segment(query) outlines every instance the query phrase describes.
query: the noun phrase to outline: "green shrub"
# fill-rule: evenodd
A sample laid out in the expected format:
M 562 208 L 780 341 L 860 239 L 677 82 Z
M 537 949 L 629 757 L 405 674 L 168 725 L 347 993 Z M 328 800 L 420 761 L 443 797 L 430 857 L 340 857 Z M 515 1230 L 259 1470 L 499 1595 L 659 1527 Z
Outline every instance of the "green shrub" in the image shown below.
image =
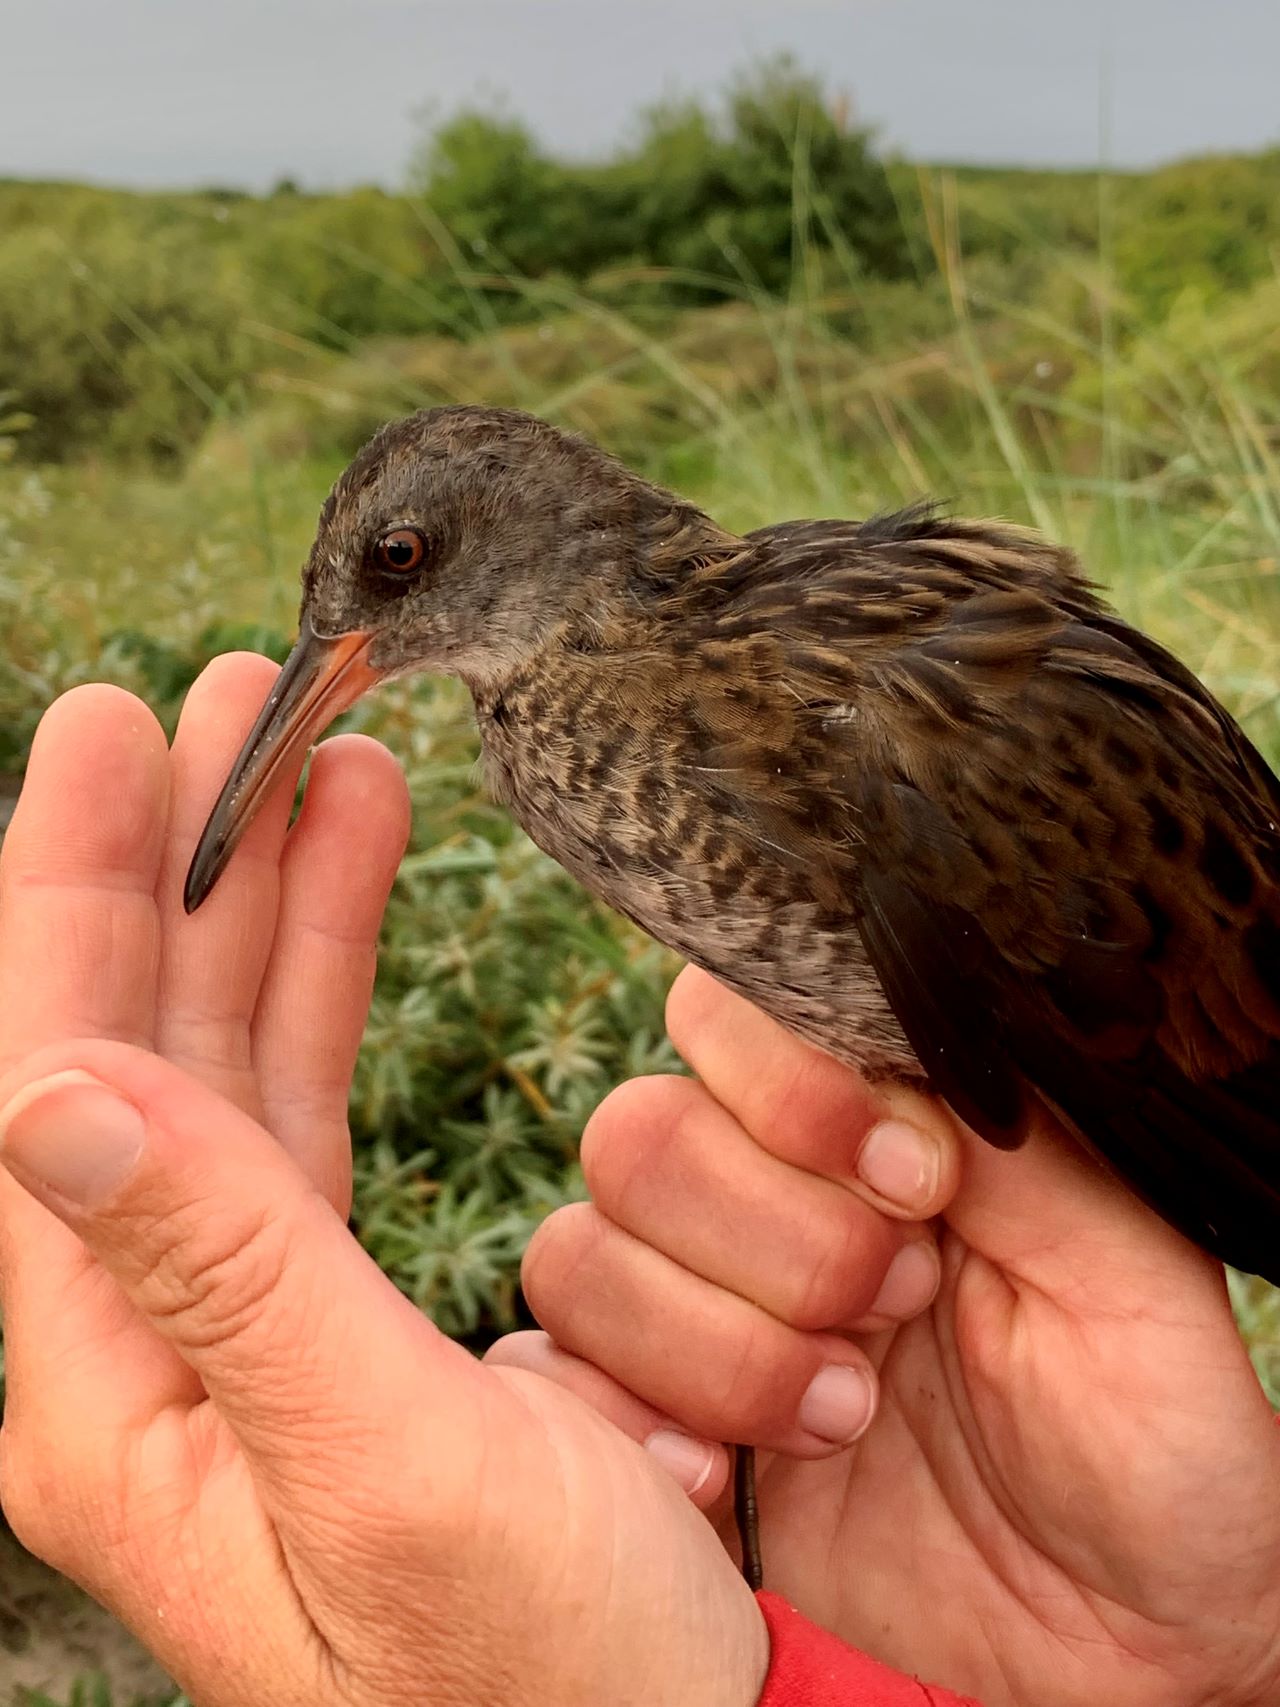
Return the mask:
M 160 233 L 138 242 L 126 227 L 84 235 L 72 246 L 58 230 L 26 226 L 0 239 L 0 387 L 31 420 L 20 444 L 24 457 L 60 461 L 89 452 L 127 459 L 147 457 L 176 461 L 196 442 L 227 397 L 249 374 L 249 346 L 242 326 L 247 301 L 232 268 L 217 249 L 179 231 Z
M 450 329 L 455 312 L 453 281 L 414 208 L 404 199 L 370 187 L 334 196 L 281 195 L 230 211 L 231 234 L 256 304 L 266 325 L 298 333 L 321 346 L 346 349 L 358 338 Z
M 723 297 L 726 289 L 786 293 L 802 252 L 837 253 L 871 276 L 898 277 L 912 269 L 911 249 L 884 167 L 872 150 L 869 133 L 846 124 L 818 83 L 783 58 L 732 85 L 723 120 L 695 102 L 658 107 L 645 116 L 636 145 L 602 164 L 578 165 L 556 161 L 544 152 L 524 125 L 501 117 L 467 112 L 428 136 L 411 173 L 411 184 L 473 270 L 536 279 L 558 275 L 581 282 L 607 268 L 664 269 L 661 295 L 676 301 Z
M 1154 313 L 1166 312 L 1187 289 L 1211 301 L 1274 277 L 1280 245 L 1280 148 L 1251 157 L 1213 157 L 1182 162 L 1146 176 L 1135 176 L 1120 185 L 1114 259 L 1122 286 Z
M 68 1694 L 56 1699 L 42 1690 L 19 1689 L 13 1707 L 192 1707 L 186 1696 L 169 1691 L 161 1695 L 124 1698 L 113 1691 L 105 1675 L 94 1672 L 83 1675 L 73 1683 Z

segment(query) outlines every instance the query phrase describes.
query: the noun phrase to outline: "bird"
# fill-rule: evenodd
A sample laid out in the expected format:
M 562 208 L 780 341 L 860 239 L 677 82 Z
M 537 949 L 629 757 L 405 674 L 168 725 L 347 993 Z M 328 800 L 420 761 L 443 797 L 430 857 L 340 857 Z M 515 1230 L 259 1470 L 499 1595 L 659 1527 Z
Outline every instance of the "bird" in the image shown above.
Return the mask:
M 860 520 L 795 519 L 739 535 L 582 438 L 518 410 L 451 404 L 386 424 L 355 457 L 326 498 L 304 572 L 299 638 L 232 768 L 193 855 L 183 900 L 190 912 L 208 895 L 275 776 L 340 712 L 379 682 L 425 670 L 459 676 L 473 699 L 487 784 L 534 841 L 598 897 L 807 1040 L 874 1081 L 928 1089 L 987 1142 L 1014 1150 L 1040 1107 L 1170 1224 L 1217 1259 L 1280 1284 L 1280 782 L 1233 718 L 1184 664 L 1108 606 L 1069 549 L 1003 520 L 962 520 L 927 502 Z M 737 1491 L 745 1570 L 760 1581 L 750 1457 L 739 1451 Z

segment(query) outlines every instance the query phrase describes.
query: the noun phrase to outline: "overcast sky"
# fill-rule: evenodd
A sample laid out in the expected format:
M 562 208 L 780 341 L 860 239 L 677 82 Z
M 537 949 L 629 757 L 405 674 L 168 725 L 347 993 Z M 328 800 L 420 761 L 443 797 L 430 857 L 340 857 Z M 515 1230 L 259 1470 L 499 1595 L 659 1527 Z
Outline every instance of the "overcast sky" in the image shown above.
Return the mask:
M 0 176 L 53 176 L 139 185 L 222 183 L 261 187 L 287 173 L 310 187 L 400 182 L 414 136 L 414 112 L 427 104 L 445 113 L 490 91 L 556 147 L 581 155 L 603 150 L 625 133 L 634 109 L 665 94 L 717 89 L 732 70 L 783 47 L 853 95 L 859 116 L 878 125 L 887 144 L 916 158 L 1092 165 L 1104 148 L 1115 165 L 1141 165 L 1208 149 L 1248 149 L 1280 141 L 1280 0 L 0 0 Z

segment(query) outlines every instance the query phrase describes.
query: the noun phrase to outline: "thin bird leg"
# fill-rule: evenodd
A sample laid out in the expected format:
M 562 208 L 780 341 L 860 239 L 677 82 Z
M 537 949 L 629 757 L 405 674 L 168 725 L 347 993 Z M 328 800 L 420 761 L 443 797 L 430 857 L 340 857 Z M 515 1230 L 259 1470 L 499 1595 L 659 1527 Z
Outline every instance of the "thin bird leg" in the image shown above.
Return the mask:
M 763 1583 L 763 1567 L 760 1547 L 758 1510 L 756 1493 L 754 1448 L 739 1445 L 734 1448 L 734 1504 L 735 1518 L 742 1551 L 742 1573 L 752 1590 L 759 1590 Z

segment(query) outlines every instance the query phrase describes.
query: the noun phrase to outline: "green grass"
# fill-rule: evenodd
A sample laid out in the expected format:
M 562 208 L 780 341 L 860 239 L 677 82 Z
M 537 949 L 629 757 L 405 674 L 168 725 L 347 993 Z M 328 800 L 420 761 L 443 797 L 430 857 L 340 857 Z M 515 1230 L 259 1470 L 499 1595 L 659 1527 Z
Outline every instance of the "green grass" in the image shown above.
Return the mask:
M 0 470 L 0 618 L 9 637 L 0 671 L 0 766 L 17 767 L 41 707 L 76 680 L 112 678 L 143 694 L 171 725 L 192 675 L 214 652 L 245 643 L 279 652 L 291 636 L 300 564 L 322 495 L 348 448 L 384 415 L 439 396 L 498 396 L 593 431 L 739 529 L 798 513 L 860 514 L 935 492 L 965 508 L 1037 524 L 1073 544 L 1126 613 L 1173 647 L 1233 708 L 1273 762 L 1280 754 L 1280 410 L 1266 386 L 1276 349 L 1280 287 L 1242 299 L 1211 323 L 1129 321 L 1101 272 L 1089 282 L 1095 331 L 1008 303 L 977 305 L 945 216 L 937 240 L 952 318 L 942 334 L 905 352 L 900 338 L 854 342 L 834 330 L 832 299 L 735 302 L 678 317 L 664 332 L 578 291 L 545 292 L 544 319 L 453 345 L 434 338 L 373 346 L 350 355 L 312 352 L 307 373 L 266 374 L 261 404 L 238 415 L 221 410 L 182 476 L 122 472 L 106 463 Z M 515 1269 L 531 1226 L 579 1187 L 573 1149 L 586 1114 L 618 1078 L 673 1064 L 661 1031 L 661 991 L 673 962 L 583 895 L 477 793 L 474 736 L 464 695 L 447 684 L 394 685 L 350 719 L 386 739 L 407 765 L 415 811 L 414 844 L 391 899 L 375 1005 L 351 1103 L 358 1148 L 356 1223 L 372 1253 L 450 1332 L 485 1335 L 516 1320 Z M 1251 1306 L 1263 1337 L 1268 1304 Z
M 191 1707 L 188 1697 L 180 1693 L 134 1697 L 127 1700 L 114 1692 L 108 1679 L 102 1673 L 91 1673 L 77 1680 L 66 1694 L 56 1698 L 40 1690 L 20 1689 L 13 1707 Z

